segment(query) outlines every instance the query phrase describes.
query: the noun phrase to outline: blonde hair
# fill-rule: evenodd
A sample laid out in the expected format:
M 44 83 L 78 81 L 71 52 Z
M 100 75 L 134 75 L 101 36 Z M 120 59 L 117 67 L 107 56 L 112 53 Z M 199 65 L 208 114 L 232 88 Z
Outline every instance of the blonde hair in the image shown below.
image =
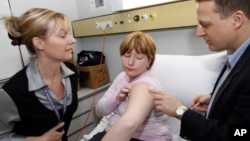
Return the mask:
M 10 38 L 17 41 L 17 45 L 24 44 L 25 44 L 27 48 L 31 54 L 36 54 L 32 40 L 33 37 L 37 37 L 45 39 L 50 33 L 48 23 L 54 20 L 55 24 L 54 29 L 51 30 L 55 30 L 55 28 L 58 22 L 57 20 L 60 19 L 64 20 L 65 24 L 68 29 L 70 29 L 70 22 L 67 16 L 61 13 L 59 13 L 55 11 L 43 8 L 32 8 L 19 17 L 12 16 L 8 17 L 4 17 L 6 28 L 8 32 Z
M 153 39 L 152 38 L 149 34 L 144 33 L 140 31 L 136 31 L 129 34 L 125 37 L 121 43 L 120 48 L 120 54 L 121 56 L 128 52 L 130 53 L 134 48 L 136 52 L 139 53 L 145 54 L 151 61 L 148 69 L 152 69 L 151 68 L 154 62 L 156 53 L 156 46 Z

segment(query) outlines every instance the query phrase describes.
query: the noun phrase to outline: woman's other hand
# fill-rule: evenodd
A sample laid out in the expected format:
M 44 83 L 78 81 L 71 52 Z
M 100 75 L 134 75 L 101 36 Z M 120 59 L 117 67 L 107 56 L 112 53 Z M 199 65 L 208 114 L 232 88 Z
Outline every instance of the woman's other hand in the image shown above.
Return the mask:
M 132 86 L 129 84 L 128 84 L 124 86 L 120 91 L 116 98 L 116 99 L 118 102 L 122 102 L 126 100 L 127 97 L 129 92 L 130 92 Z

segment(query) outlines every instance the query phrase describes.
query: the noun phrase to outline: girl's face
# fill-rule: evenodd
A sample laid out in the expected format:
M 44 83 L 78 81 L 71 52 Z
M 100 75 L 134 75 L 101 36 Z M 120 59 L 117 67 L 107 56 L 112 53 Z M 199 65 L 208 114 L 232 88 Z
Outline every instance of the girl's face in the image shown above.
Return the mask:
M 131 82 L 131 80 L 132 80 L 146 71 L 150 63 L 150 60 L 148 58 L 145 54 L 138 53 L 133 49 L 129 54 L 128 52 L 121 56 L 122 61 L 122 65 L 124 70 L 128 76 Z

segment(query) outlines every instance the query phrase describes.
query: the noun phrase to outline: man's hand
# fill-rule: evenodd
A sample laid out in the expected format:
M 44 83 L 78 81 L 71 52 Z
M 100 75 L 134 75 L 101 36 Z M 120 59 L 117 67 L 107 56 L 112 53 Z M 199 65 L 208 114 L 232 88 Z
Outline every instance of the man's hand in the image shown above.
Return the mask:
M 170 116 L 175 117 L 176 113 L 176 110 L 179 106 L 184 105 L 177 100 L 177 99 L 170 95 L 161 91 L 153 90 L 154 89 L 149 89 L 149 90 L 153 96 L 154 100 L 155 108 L 160 111 Z
M 197 105 L 195 104 L 199 103 L 199 105 L 195 106 L 194 109 L 195 110 L 198 112 L 203 113 L 207 111 L 208 105 L 210 101 L 211 97 L 211 95 L 209 94 L 205 94 L 207 95 L 203 95 L 195 96 L 192 101 L 191 106 Z

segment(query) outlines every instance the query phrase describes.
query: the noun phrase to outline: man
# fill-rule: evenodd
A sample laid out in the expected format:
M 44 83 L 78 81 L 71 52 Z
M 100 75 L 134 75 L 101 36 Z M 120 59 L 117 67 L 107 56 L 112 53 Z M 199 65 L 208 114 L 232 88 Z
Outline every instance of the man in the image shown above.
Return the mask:
M 183 138 L 192 140 L 193 141 L 229 141 L 233 135 L 232 130 L 236 127 L 241 127 L 250 125 L 250 0 L 197 0 L 197 18 L 199 23 L 197 27 L 197 36 L 203 37 L 211 51 L 218 51 L 227 50 L 228 54 L 227 57 L 228 61 L 216 82 L 214 90 L 211 94 L 198 96 L 193 99 L 192 104 L 193 108 L 188 109 L 188 108 L 175 98 L 169 94 L 154 90 L 149 90 L 153 93 L 154 99 L 154 103 L 157 109 L 171 116 L 176 117 L 181 120 L 181 129 L 180 134 Z M 200 112 L 205 113 L 205 117 L 202 113 Z

